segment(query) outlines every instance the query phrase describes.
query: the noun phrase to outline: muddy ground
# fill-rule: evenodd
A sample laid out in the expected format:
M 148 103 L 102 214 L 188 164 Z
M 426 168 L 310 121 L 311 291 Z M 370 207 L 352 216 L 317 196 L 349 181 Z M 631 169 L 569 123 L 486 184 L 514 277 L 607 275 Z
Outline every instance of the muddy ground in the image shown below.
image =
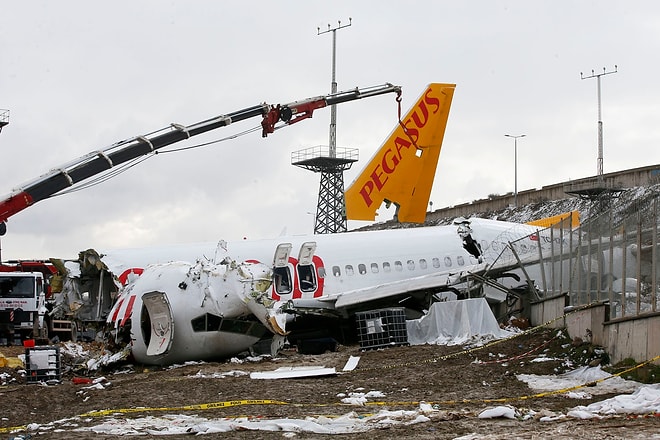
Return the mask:
M 211 438 L 275 439 L 286 438 L 369 438 L 373 440 L 401 437 L 421 439 L 452 439 L 458 437 L 488 439 L 564 439 L 579 438 L 602 439 L 639 439 L 660 438 L 660 416 L 639 417 L 617 416 L 601 419 L 581 420 L 569 418 L 548 422 L 539 420 L 542 415 L 565 414 L 572 408 L 613 397 L 607 394 L 584 400 L 570 399 L 560 394 L 530 397 L 537 393 L 516 378 L 516 374 L 554 374 L 589 363 L 594 364 L 607 357 L 601 351 L 559 335 L 557 330 L 539 330 L 488 346 L 467 351 L 461 346 L 400 346 L 363 352 L 359 346 L 339 346 L 337 351 L 316 355 L 299 354 L 293 346 L 274 358 L 267 357 L 257 360 L 207 362 L 171 368 L 122 365 L 91 373 L 77 365 L 69 355 L 62 354 L 62 375 L 60 384 L 50 385 L 27 383 L 20 369 L 1 368 L 4 385 L 0 386 L 0 439 L 20 438 L 69 439 L 103 439 L 116 437 L 78 429 L 100 424 L 107 415 L 81 416 L 95 410 L 116 410 L 113 417 L 126 418 L 185 414 L 211 418 L 245 416 L 261 420 L 276 418 L 299 418 L 322 415 L 336 416 L 352 412 L 368 415 L 383 410 L 415 410 L 423 400 L 437 409 L 427 422 L 372 430 L 367 433 L 344 434 L 331 436 L 322 434 L 243 431 L 210 435 Z M 326 377 L 268 380 L 251 379 L 248 375 L 221 375 L 233 371 L 268 371 L 285 366 L 326 366 L 341 370 L 351 355 L 361 357 L 355 371 Z M 481 419 L 476 416 L 486 408 L 504 404 L 513 405 L 528 419 Z M 378 391 L 384 396 L 370 399 L 366 406 L 343 405 L 339 393 Z M 76 382 L 81 378 L 106 378 L 98 390 Z M 20 347 L 0 347 L 0 352 L 9 357 L 25 351 Z M 543 353 L 558 360 L 542 362 L 530 362 Z M 232 406 L 227 404 L 203 406 L 215 402 L 238 402 Z M 163 438 L 143 433 L 139 438 Z M 31 424 L 39 424 L 36 430 L 25 429 Z M 173 435 L 165 438 L 182 438 L 191 436 Z M 264 400 L 286 403 L 258 402 Z M 11 427 L 20 429 L 12 434 Z

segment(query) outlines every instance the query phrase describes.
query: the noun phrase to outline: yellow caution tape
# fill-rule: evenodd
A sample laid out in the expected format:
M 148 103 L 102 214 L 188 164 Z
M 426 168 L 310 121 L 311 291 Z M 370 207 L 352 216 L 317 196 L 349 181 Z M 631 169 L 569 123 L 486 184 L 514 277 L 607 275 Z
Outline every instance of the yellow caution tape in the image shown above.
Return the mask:
M 238 400 L 189 405 L 174 407 L 144 407 L 98 410 L 92 411 L 80 415 L 80 417 L 96 417 L 119 413 L 136 413 L 143 412 L 166 411 L 179 411 L 202 410 L 225 408 L 244 405 L 286 405 L 290 403 L 282 401 L 263 399 L 259 399 L 255 400 Z
M 23 425 L 24 426 L 8 427 L 0 427 L 0 433 L 10 433 L 24 431 L 27 429 L 27 426 Z

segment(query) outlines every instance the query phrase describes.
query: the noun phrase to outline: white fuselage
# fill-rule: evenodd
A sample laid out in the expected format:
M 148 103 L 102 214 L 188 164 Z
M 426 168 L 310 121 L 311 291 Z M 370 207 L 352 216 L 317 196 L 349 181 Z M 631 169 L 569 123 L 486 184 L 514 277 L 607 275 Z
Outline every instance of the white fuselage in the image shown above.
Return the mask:
M 169 363 L 187 360 L 227 356 L 245 349 L 257 341 L 258 336 L 241 337 L 220 331 L 203 333 L 191 331 L 191 322 L 208 313 L 228 320 L 253 314 L 272 329 L 261 311 L 275 304 L 301 304 L 332 308 L 350 307 L 403 294 L 408 290 L 446 285 L 453 275 L 488 262 L 488 257 L 496 254 L 493 243 L 500 241 L 502 246 L 511 239 L 534 233 L 538 228 L 511 223 L 474 219 L 470 223 L 472 237 L 480 246 L 481 255 L 468 252 L 456 225 L 322 235 L 282 237 L 266 240 L 190 244 L 148 249 L 112 251 L 103 255 L 102 260 L 115 276 L 128 284 L 107 320 L 119 328 L 131 319 L 133 352 L 141 363 Z M 144 326 L 146 309 L 142 303 L 142 296 L 150 292 L 161 292 L 169 302 L 174 328 L 169 354 L 159 354 L 157 358 L 147 356 L 146 330 L 137 331 Z M 244 289 L 240 294 L 236 292 L 243 284 L 227 281 L 230 271 L 205 278 L 204 282 L 190 283 L 192 267 L 200 260 L 213 267 L 208 272 L 218 271 L 218 265 L 224 260 L 257 265 L 262 274 L 272 269 L 272 284 L 258 302 L 249 297 L 253 290 Z M 131 283 L 131 273 L 143 274 Z M 533 239 L 528 238 L 530 252 L 534 249 Z M 180 289 L 182 280 L 187 288 Z M 285 249 L 278 254 L 277 249 Z

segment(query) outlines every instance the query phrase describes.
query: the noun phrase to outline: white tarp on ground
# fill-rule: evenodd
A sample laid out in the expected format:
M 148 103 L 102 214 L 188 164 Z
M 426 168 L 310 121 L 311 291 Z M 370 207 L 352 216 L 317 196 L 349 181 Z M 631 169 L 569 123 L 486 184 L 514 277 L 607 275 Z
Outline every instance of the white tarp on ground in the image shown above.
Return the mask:
M 469 299 L 434 303 L 427 314 L 419 319 L 406 321 L 407 325 L 408 341 L 411 345 L 433 344 L 452 345 L 460 345 L 472 340 L 476 337 L 491 336 L 496 339 L 510 336 L 512 333 L 501 329 L 498 324 L 485 298 Z

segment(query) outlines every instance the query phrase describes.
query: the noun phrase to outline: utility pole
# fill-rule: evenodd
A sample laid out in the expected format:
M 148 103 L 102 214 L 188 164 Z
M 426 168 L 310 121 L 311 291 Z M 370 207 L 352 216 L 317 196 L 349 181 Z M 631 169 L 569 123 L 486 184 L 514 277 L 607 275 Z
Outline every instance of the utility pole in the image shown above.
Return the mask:
M 593 69 L 591 76 L 583 76 L 582 71 L 580 74 L 582 80 L 586 79 L 597 78 L 597 88 L 598 110 L 598 147 L 597 170 L 597 176 L 599 180 L 603 180 L 603 126 L 601 110 L 601 77 L 610 74 L 617 73 L 617 65 L 615 65 L 614 70 L 608 72 L 604 67 L 602 73 L 596 74 Z

